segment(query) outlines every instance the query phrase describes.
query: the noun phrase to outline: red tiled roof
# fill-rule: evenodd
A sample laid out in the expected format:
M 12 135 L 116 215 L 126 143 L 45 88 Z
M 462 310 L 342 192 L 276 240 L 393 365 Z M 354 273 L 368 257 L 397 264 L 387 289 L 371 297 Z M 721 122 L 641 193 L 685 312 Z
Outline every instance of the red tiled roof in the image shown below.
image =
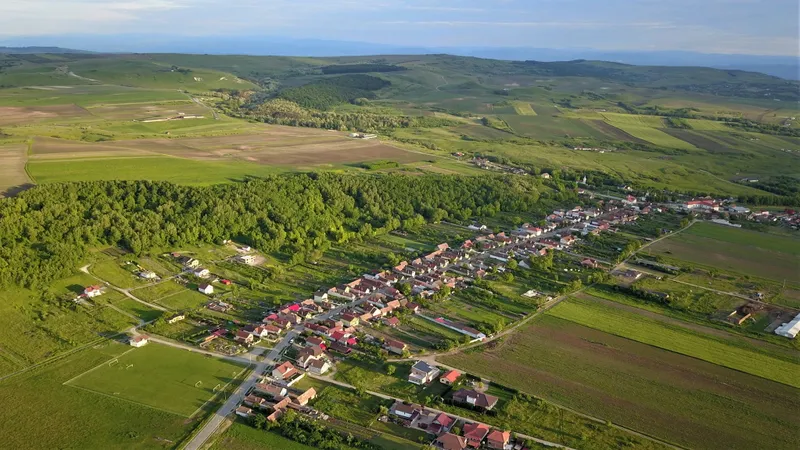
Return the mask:
M 455 370 L 451 370 L 441 377 L 441 378 L 445 379 L 451 383 L 455 383 L 457 380 L 461 375 L 460 371 Z

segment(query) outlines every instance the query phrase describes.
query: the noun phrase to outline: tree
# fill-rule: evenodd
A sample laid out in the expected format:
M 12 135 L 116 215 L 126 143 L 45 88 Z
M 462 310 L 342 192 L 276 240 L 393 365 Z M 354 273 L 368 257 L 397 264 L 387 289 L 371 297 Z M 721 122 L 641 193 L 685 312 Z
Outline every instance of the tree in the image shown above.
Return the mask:
M 390 366 L 387 366 L 386 371 L 387 375 L 393 375 L 396 371 L 396 366 L 392 365 L 388 365 Z
M 512 259 L 509 259 L 507 266 L 509 269 L 513 270 L 518 268 L 518 264 L 516 260 Z

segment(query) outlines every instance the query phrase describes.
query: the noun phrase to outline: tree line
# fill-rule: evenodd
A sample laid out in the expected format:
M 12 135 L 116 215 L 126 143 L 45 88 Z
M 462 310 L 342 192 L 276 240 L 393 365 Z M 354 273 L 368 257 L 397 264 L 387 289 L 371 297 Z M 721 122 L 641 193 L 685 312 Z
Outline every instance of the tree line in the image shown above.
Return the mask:
M 163 251 L 201 243 L 217 243 L 225 239 L 235 239 L 266 252 L 284 252 L 293 263 L 299 263 L 328 249 L 331 245 L 442 220 L 466 221 L 475 216 L 488 217 L 503 212 L 533 212 L 540 199 L 538 179 L 502 176 L 464 177 L 437 175 L 414 176 L 394 174 L 384 175 L 356 175 L 311 173 L 278 175 L 231 184 L 202 187 L 180 186 L 165 182 L 133 181 L 81 182 L 38 186 L 15 197 L 0 201 L 0 286 L 13 284 L 42 288 L 53 280 L 70 275 L 92 248 L 119 246 L 139 255 L 155 251 Z

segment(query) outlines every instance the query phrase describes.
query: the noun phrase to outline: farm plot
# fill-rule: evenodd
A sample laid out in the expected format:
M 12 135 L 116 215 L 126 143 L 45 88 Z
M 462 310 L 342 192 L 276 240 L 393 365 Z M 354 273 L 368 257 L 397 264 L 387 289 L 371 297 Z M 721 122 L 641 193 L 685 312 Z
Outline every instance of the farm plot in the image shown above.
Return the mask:
M 512 105 L 517 115 L 530 116 L 536 116 L 537 114 L 532 107 L 530 103 L 519 101 L 512 101 Z
M 173 294 L 167 295 L 153 302 L 170 309 L 181 310 L 195 309 L 203 305 L 209 301 L 209 297 L 195 290 L 184 289 L 184 290 Z
M 663 128 L 665 125 L 663 118 L 659 116 L 637 115 L 605 112 L 601 114 L 606 120 L 614 125 L 621 124 L 625 125 L 640 126 L 655 128 Z
M 659 146 L 673 148 L 689 150 L 696 150 L 696 147 L 689 143 L 674 137 L 659 129 L 644 125 L 636 124 L 632 124 L 628 122 L 617 122 L 611 121 L 612 125 L 635 137 Z
M 23 190 L 28 186 L 32 186 L 25 169 L 27 158 L 25 144 L 18 145 L 0 146 L 0 197 L 7 196 L 11 196 Z
M 191 101 L 187 100 L 185 101 L 177 101 L 165 103 L 123 104 L 110 105 L 104 104 L 93 106 L 87 108 L 90 113 L 103 119 L 114 120 L 142 120 L 175 117 L 180 114 L 201 116 L 212 114 L 209 110 L 203 106 Z
M 242 366 L 233 363 L 170 347 L 156 344 L 150 344 L 144 347 L 132 350 L 113 358 L 66 382 L 66 385 L 129 401 L 141 405 L 189 418 L 193 416 L 213 398 L 215 394 L 229 383 L 236 382 L 244 370 Z
M 794 412 L 800 403 L 797 389 L 607 333 L 545 314 L 506 341 L 487 351 L 470 351 L 440 358 L 442 362 L 578 410 L 683 446 L 714 449 L 780 448 L 789 449 L 795 447 L 794 436 L 800 421 Z
M 666 255 L 699 264 L 779 281 L 788 280 L 797 280 L 797 258 L 800 254 L 800 240 L 789 237 L 741 229 L 730 228 L 708 223 L 698 223 L 682 233 L 661 241 L 650 247 L 648 251 L 657 254 Z
M 4 126 L 39 122 L 53 119 L 78 118 L 84 118 L 91 115 L 88 111 L 83 108 L 71 104 L 67 105 L 28 107 L 0 107 L 0 125 Z
M 732 147 L 719 142 L 710 138 L 689 130 L 675 129 L 665 129 L 664 132 L 676 138 L 691 144 L 708 152 L 714 154 L 725 154 L 742 153 L 742 152 Z
M 542 116 L 501 115 L 500 117 L 513 129 L 515 133 L 537 139 L 542 139 L 546 140 L 564 138 L 565 136 L 576 137 L 590 137 L 600 139 L 606 139 L 608 136 L 579 119 L 571 119 L 562 117 Z
M 601 304 L 590 300 L 573 298 L 552 309 L 548 314 L 608 333 L 696 358 L 736 370 L 795 387 L 800 387 L 800 380 L 795 375 L 800 368 L 797 362 L 775 357 L 776 353 L 767 354 L 749 346 L 742 340 L 737 340 L 732 336 L 728 339 L 718 339 L 675 324 L 649 317 L 645 317 L 607 304 Z

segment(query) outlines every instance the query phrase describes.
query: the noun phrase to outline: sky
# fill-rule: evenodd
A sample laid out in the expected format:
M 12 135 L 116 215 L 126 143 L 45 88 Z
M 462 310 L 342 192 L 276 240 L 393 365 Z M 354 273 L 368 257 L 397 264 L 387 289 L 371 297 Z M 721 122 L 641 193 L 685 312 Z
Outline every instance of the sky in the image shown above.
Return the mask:
M 76 34 L 104 35 L 137 34 L 186 36 L 276 36 L 292 38 L 351 41 L 410 47 L 525 47 L 562 49 L 575 48 L 615 51 L 665 51 L 674 50 L 710 53 L 798 56 L 800 11 L 797 0 L 0 0 L 0 44 L 15 38 L 37 36 L 42 45 L 58 45 L 58 37 Z

